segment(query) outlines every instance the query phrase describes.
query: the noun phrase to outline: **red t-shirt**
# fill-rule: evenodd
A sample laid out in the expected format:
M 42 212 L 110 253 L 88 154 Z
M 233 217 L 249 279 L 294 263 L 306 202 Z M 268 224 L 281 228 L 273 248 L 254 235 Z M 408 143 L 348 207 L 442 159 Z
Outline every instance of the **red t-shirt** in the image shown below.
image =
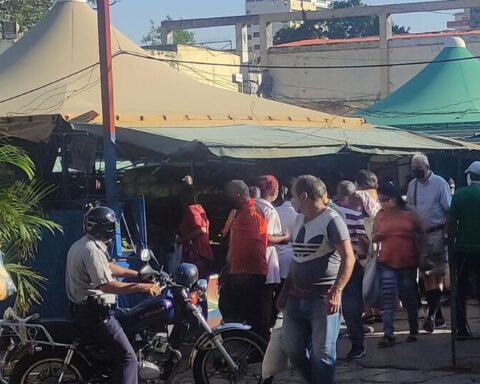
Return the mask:
M 250 274 L 267 275 L 268 267 L 266 256 L 266 250 L 268 241 L 267 228 L 267 222 L 262 212 L 256 207 L 254 199 L 250 199 L 244 207 L 238 209 L 236 216 L 231 226 L 229 258 L 230 273 L 235 274 Z
M 205 227 L 207 231 L 192 239 L 184 241 L 182 245 L 182 252 L 185 260 L 192 262 L 195 260 L 189 260 L 198 256 L 208 260 L 214 260 L 211 247 L 209 243 L 209 221 L 206 213 L 202 206 L 198 204 L 194 205 L 190 205 L 185 212 L 179 227 L 179 233 L 182 238 L 196 229 Z
M 423 229 L 416 213 L 412 210 L 390 209 L 382 209 L 376 216 L 374 222 L 374 231 L 373 235 L 380 243 L 380 250 L 377 261 L 381 264 L 394 268 L 401 268 L 418 266 L 420 255 L 419 240 L 423 234 Z

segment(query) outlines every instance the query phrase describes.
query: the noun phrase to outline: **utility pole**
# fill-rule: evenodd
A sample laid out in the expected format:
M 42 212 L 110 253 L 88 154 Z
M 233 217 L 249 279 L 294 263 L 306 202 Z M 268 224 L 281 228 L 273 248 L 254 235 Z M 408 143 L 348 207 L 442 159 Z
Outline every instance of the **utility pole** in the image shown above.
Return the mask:
M 101 84 L 102 110 L 103 124 L 103 139 L 105 170 L 105 184 L 107 204 L 113 208 L 117 195 L 117 185 L 116 152 L 115 148 L 116 136 L 114 107 L 111 42 L 109 4 L 108 0 L 97 0 L 99 49 Z
M 99 53 L 101 84 L 102 113 L 103 125 L 103 148 L 105 167 L 105 190 L 107 205 L 115 211 L 118 217 L 120 217 L 117 188 L 116 147 L 115 149 L 116 137 L 114 106 L 113 79 L 112 68 L 112 54 L 109 3 L 109 0 L 97 0 L 97 15 L 98 25 Z M 115 244 L 114 255 L 122 256 L 120 227 L 117 225 L 115 240 Z

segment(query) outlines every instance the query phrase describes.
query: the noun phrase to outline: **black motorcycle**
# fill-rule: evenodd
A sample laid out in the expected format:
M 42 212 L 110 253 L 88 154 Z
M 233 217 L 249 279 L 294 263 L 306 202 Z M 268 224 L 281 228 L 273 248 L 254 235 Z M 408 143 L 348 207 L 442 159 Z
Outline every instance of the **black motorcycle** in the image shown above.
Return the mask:
M 141 273 L 164 287 L 160 296 L 147 299 L 132 309 L 120 314 L 118 318 L 138 356 L 139 370 L 139 382 L 143 384 L 171 383 L 179 368 L 182 358 L 179 348 L 191 334 L 191 325 L 197 323 L 197 328 L 203 328 L 204 332 L 195 342 L 189 358 L 189 365 L 192 370 L 195 383 L 265 383 L 261 378 L 261 365 L 267 343 L 243 324 L 224 324 L 214 329 L 210 328 L 203 316 L 199 301 L 206 300 L 207 281 L 198 279 L 196 267 L 190 264 L 182 264 L 173 278 L 164 272 L 155 271 L 148 265 L 141 269 Z M 111 383 L 111 372 L 112 364 L 100 346 L 73 323 L 66 320 L 40 320 L 37 315 L 26 319 L 0 321 L 3 339 L 9 339 L 3 363 L 10 384 L 46 384 L 63 383 L 74 384 L 85 383 L 96 384 Z

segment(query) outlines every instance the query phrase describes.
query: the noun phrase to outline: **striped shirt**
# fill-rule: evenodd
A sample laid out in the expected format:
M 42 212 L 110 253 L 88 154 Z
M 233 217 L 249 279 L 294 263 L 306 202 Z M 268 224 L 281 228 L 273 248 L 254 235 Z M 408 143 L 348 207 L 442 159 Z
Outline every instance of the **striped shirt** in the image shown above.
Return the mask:
M 346 219 L 346 222 L 355 256 L 359 260 L 365 259 L 368 250 L 366 246 L 369 242 L 367 234 L 365 227 L 364 212 L 345 207 L 340 205 L 339 207 L 344 214 Z

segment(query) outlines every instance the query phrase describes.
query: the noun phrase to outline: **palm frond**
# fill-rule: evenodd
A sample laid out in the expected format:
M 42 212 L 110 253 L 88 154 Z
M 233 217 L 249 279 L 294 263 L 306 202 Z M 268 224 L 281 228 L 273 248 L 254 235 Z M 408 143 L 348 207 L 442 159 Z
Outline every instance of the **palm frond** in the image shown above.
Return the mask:
M 21 316 L 25 315 L 33 304 L 40 304 L 42 297 L 39 289 L 44 289 L 44 283 L 48 280 L 37 272 L 26 266 L 18 264 L 10 263 L 5 265 L 5 268 L 12 278 L 17 288 L 17 292 L 14 307 L 15 312 Z
M 35 181 L 30 182 L 18 182 L 9 188 L 0 190 L 0 234 L 0 244 L 5 254 L 8 261 L 17 262 L 30 256 L 36 249 L 37 244 L 41 239 L 46 231 L 61 231 L 61 227 L 57 224 L 45 217 L 40 205 L 40 200 L 47 196 L 54 188 L 49 185 Z
M 15 146 L 5 143 L 5 140 L 0 140 L 0 166 L 10 165 L 23 171 L 30 180 L 33 180 L 34 176 L 35 166 L 33 162 L 25 151 Z

